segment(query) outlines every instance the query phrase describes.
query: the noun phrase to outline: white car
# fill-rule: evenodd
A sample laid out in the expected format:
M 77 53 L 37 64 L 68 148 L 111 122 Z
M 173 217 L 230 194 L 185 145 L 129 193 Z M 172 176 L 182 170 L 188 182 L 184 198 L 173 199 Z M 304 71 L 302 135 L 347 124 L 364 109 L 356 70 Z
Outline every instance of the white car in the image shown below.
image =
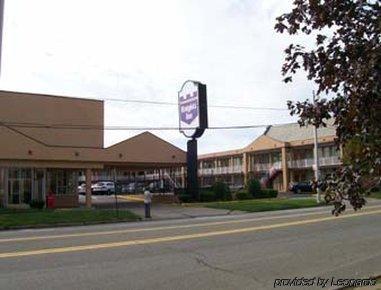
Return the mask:
M 86 194 L 86 185 L 84 184 L 82 184 L 78 186 L 78 194 Z
M 91 186 L 92 193 L 97 194 L 114 194 L 115 192 L 115 186 L 114 182 L 97 182 Z

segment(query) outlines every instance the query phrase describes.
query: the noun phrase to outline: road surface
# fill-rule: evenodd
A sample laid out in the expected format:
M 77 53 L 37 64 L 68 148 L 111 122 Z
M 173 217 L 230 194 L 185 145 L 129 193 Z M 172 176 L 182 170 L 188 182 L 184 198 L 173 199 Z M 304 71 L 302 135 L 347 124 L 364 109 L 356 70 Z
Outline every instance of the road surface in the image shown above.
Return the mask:
M 363 278 L 381 274 L 381 204 L 368 206 L 359 212 L 348 211 L 337 219 L 329 214 L 329 208 L 319 208 L 228 216 L 151 222 L 144 222 L 34 230 L 10 231 L 0 232 L 0 289 L 274 289 L 274 279 L 301 278 Z M 307 289 L 307 287 L 279 287 L 276 289 Z M 327 284 L 326 289 L 338 288 Z M 323 289 L 314 285 L 311 289 Z

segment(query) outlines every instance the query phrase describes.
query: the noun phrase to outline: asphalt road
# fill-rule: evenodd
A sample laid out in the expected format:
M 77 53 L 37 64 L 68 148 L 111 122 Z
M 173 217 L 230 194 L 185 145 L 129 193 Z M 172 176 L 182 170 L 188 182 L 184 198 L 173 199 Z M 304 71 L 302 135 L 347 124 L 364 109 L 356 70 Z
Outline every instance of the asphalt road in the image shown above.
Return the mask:
M 274 280 L 281 278 L 333 278 L 363 278 L 381 274 L 381 205 L 372 205 L 357 213 L 350 211 L 338 218 L 331 217 L 328 208 L 319 208 L 233 216 L 214 217 L 165 221 L 132 223 L 35 230 L 7 231 L 0 233 L 0 289 L 274 289 Z M 276 289 L 307 289 L 307 287 L 279 287 Z M 328 283 L 325 289 L 337 288 Z M 323 289 L 315 285 L 309 289 Z

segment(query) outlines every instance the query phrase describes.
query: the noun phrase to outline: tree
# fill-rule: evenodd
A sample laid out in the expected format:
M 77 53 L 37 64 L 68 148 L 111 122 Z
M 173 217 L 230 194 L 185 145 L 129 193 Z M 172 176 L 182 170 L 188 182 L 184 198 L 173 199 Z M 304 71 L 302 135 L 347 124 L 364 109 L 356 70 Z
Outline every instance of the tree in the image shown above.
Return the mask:
M 339 172 L 325 181 L 329 191 L 334 194 L 335 206 L 333 213 L 337 215 L 344 209 L 343 199 L 348 199 L 355 210 L 361 208 L 365 202 L 363 196 L 367 189 L 363 186 L 365 177 L 371 177 L 380 184 L 381 144 L 381 47 L 380 43 L 381 35 L 381 13 L 380 2 L 376 0 L 294 0 L 292 12 L 279 16 L 276 20 L 275 30 L 280 33 L 286 33 L 293 35 L 300 33 L 314 38 L 316 42 L 313 48 L 309 49 L 299 44 L 291 44 L 285 50 L 285 60 L 282 70 L 285 82 L 292 82 L 294 74 L 301 69 L 306 70 L 307 78 L 316 84 L 318 99 L 315 105 L 309 100 L 301 102 L 287 102 L 291 115 L 299 115 L 299 125 L 304 126 L 310 124 L 320 126 L 326 126 L 326 120 L 333 118 L 337 136 L 336 141 L 338 146 L 344 148 L 353 142 L 360 143 L 361 153 L 354 154 L 355 158 L 350 158 L 350 162 L 345 162 Z

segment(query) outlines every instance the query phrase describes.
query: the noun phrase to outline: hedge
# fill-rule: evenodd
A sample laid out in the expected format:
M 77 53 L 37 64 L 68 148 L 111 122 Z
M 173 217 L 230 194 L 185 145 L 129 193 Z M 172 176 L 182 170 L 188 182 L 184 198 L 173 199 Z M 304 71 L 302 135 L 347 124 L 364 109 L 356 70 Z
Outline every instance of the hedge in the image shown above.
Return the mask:
M 188 194 L 184 193 L 179 194 L 177 195 L 180 201 L 184 203 L 194 202 L 192 201 L 194 201 L 192 196 Z
M 253 196 L 246 191 L 238 191 L 235 196 L 237 200 L 244 200 L 253 199 Z
M 215 199 L 218 200 L 222 201 L 231 200 L 232 198 L 232 197 L 229 186 L 226 183 L 222 182 L 216 182 L 211 188 L 215 195 Z
M 260 182 L 256 179 L 249 179 L 246 185 L 247 192 L 255 198 L 259 197 L 261 194 L 261 187 Z
M 40 209 L 40 210 L 44 208 L 45 204 L 45 202 L 40 200 L 31 200 L 29 204 L 31 208 Z
M 276 198 L 278 194 L 278 191 L 273 189 L 260 189 L 262 190 L 253 197 L 257 199 L 264 198 Z

